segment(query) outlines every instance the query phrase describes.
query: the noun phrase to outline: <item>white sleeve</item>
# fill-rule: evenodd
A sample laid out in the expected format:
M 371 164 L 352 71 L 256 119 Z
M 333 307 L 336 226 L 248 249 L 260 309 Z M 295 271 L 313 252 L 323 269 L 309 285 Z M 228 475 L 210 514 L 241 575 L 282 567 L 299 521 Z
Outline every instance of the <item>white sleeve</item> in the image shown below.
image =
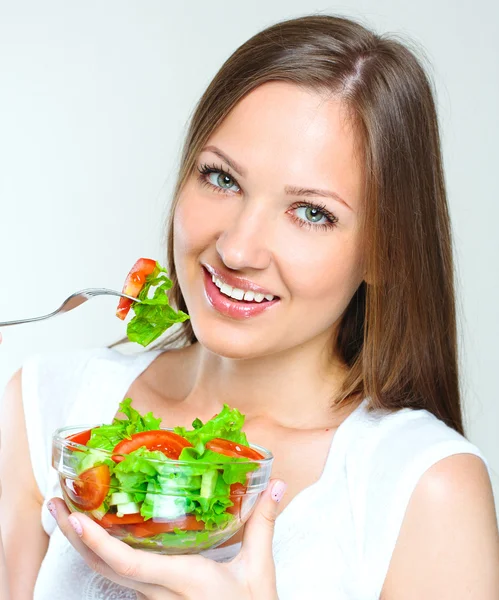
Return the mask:
M 377 440 L 367 461 L 363 524 L 362 563 L 363 576 L 366 582 L 366 589 L 373 592 L 369 596 L 370 600 L 378 600 L 380 596 L 389 565 L 407 507 L 412 494 L 421 476 L 437 462 L 452 455 L 466 453 L 479 456 L 489 468 L 486 460 L 479 449 L 455 431 L 426 411 L 411 411 L 403 410 L 388 419 L 377 434 Z

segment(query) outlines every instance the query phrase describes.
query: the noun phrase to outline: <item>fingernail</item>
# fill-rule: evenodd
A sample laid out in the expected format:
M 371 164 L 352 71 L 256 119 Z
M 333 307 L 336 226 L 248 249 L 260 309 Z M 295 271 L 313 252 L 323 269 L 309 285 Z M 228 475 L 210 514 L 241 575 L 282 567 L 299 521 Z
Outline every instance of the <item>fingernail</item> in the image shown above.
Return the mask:
M 68 520 L 70 524 L 76 533 L 80 536 L 82 536 L 83 532 L 82 527 L 77 518 L 72 515 L 68 516 Z
M 57 516 L 57 513 L 55 505 L 50 501 L 47 503 L 47 507 L 50 513 L 53 516 L 54 520 Z
M 278 503 L 282 498 L 287 488 L 287 484 L 282 481 L 278 480 L 274 485 L 272 490 L 272 494 L 271 494 L 274 501 Z

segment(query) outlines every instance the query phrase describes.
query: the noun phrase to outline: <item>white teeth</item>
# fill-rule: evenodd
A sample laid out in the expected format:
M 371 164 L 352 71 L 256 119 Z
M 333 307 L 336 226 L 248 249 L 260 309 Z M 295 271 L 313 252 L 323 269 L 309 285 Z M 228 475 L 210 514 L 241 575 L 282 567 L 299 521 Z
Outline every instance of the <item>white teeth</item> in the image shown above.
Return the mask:
M 230 296 L 235 299 L 240 300 L 242 300 L 244 295 L 244 290 L 237 288 L 233 288 L 231 293 Z
M 212 280 L 222 293 L 237 300 L 254 301 L 260 303 L 265 299 L 269 301 L 274 300 L 274 295 L 270 294 L 263 294 L 254 292 L 250 290 L 246 291 L 239 288 L 233 287 L 226 283 L 225 283 L 214 275 L 212 275 Z

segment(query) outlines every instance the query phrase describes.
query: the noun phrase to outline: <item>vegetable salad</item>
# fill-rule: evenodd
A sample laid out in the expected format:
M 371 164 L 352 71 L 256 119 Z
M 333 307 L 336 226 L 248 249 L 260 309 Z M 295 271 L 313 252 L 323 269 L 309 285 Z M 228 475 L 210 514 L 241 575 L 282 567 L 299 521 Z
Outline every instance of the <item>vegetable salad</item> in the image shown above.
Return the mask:
M 256 461 L 265 458 L 250 446 L 242 429 L 245 417 L 236 409 L 225 404 L 221 412 L 205 423 L 195 418 L 190 429 L 176 426 L 173 430 L 159 429 L 161 421 L 150 412 L 142 416 L 131 406 L 132 400 L 128 397 L 120 405 L 119 410 L 126 418 L 115 418 L 111 424 L 99 426 L 70 436 L 69 441 L 83 446 L 74 446 L 72 454 L 77 478 L 63 488 L 76 508 L 87 512 L 103 526 L 109 528 L 124 527 L 125 532 L 137 538 L 150 538 L 173 533 L 177 535 L 198 531 L 200 536 L 210 531 L 224 529 L 240 516 L 241 497 L 245 494 L 248 474 L 260 467 Z

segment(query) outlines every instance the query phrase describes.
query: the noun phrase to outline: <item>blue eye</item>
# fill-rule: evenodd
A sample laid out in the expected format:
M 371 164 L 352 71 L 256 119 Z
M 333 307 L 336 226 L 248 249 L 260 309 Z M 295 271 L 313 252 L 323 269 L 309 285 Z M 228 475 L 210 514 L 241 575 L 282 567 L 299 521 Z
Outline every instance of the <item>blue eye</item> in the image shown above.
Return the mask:
M 225 190 L 236 193 L 240 191 L 240 189 L 235 179 L 228 173 L 222 169 L 204 164 L 197 170 L 200 174 L 199 179 L 203 185 L 208 185 L 216 191 L 219 191 L 225 194 Z M 232 189 L 234 185 L 236 189 Z
M 300 206 L 295 209 L 298 217 L 312 224 L 327 224 L 330 220 L 318 207 L 312 206 Z
M 333 229 L 338 224 L 338 218 L 329 211 L 325 206 L 303 201 L 292 205 L 288 211 L 293 220 L 301 227 L 305 227 L 309 229 L 326 230 Z

